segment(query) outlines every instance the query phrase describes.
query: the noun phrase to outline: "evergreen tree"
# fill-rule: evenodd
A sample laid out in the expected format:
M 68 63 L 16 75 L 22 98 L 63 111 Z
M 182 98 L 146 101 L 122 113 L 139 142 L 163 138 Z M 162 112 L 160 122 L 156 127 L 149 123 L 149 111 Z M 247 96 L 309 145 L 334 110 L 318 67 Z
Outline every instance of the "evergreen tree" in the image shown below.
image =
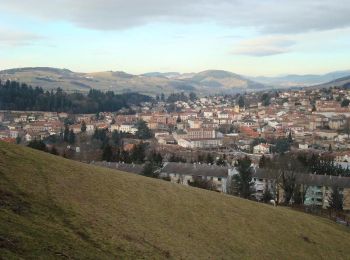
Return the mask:
M 81 133 L 82 131 L 83 133 L 86 132 L 86 128 L 87 129 L 85 121 L 82 121 L 81 129 Z
M 112 147 L 108 144 L 106 145 L 105 146 L 103 150 L 102 156 L 102 160 L 104 161 L 111 162 L 113 159 L 113 154 Z
M 176 122 L 179 123 L 182 121 L 180 115 L 178 115 Z
M 151 162 L 147 162 L 144 166 L 142 172 L 143 175 L 148 177 L 157 178 L 159 177 L 159 175 L 156 171 L 157 169 L 153 163 Z
M 244 108 L 245 104 L 244 97 L 241 95 L 240 95 L 238 100 L 238 104 L 240 108 Z
M 75 142 L 75 135 L 73 131 L 73 130 L 72 128 L 69 132 L 68 137 L 68 143 L 72 144 L 72 146 Z
M 35 140 L 30 141 L 27 146 L 34 149 L 47 152 L 47 148 L 45 144 L 42 140 L 38 140 L 34 139 Z
M 120 154 L 121 161 L 125 163 L 131 163 L 132 161 L 130 155 L 128 151 L 122 150 Z
M 240 197 L 246 198 L 250 198 L 253 192 L 252 172 L 251 161 L 248 157 L 244 157 L 246 158 L 240 159 L 238 161 L 237 166 L 238 174 L 234 175 L 234 183 L 236 187 L 237 192 Z
M 197 97 L 196 93 L 192 92 L 189 94 L 189 98 L 192 102 L 196 100 L 197 98 Z
M 121 137 L 121 133 L 115 130 L 112 134 L 112 139 L 113 143 L 117 146 L 120 146 L 121 144 L 122 139 Z
M 329 207 L 327 208 L 332 209 L 338 211 L 342 211 L 343 209 L 343 205 L 344 199 L 342 194 L 337 186 L 333 186 L 335 187 L 332 187 L 332 192 L 329 198 Z
M 214 162 L 214 159 L 212 155 L 209 153 L 208 152 L 206 159 L 206 163 L 211 164 L 215 163 Z
M 155 165 L 159 167 L 162 165 L 163 159 L 161 154 L 156 152 L 157 151 L 152 151 L 149 156 L 148 160 Z
M 70 133 L 68 124 L 65 124 L 64 135 L 64 141 L 67 142 L 69 141 L 69 133 Z
M 139 120 L 136 125 L 137 129 L 136 136 L 140 139 L 148 139 L 153 137 L 153 135 L 151 131 L 148 127 L 146 122 L 142 120 Z
M 139 143 L 141 144 L 135 145 L 136 146 L 132 149 L 131 154 L 131 158 L 132 162 L 137 163 L 143 163 L 145 158 L 145 145 L 143 143 Z

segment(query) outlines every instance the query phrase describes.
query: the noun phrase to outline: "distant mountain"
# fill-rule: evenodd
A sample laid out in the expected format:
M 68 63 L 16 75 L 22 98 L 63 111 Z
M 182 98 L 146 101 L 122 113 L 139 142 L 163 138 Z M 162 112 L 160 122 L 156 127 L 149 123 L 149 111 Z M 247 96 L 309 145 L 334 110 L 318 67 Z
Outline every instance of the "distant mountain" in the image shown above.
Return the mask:
M 225 71 L 219 70 L 209 70 L 198 73 L 186 73 L 182 74 L 175 72 L 162 73 L 158 72 L 147 73 L 140 75 L 134 75 L 119 71 L 109 71 L 90 73 L 79 73 L 64 69 L 45 67 L 30 67 L 26 68 L 11 69 L 0 71 L 0 79 L 5 80 L 9 79 L 27 83 L 33 86 L 39 86 L 45 89 L 50 90 L 60 87 L 67 91 L 77 91 L 86 92 L 92 88 L 99 89 L 104 91 L 111 90 L 117 93 L 130 92 L 137 92 L 150 95 L 154 95 L 162 93 L 167 94 L 180 91 L 190 92 L 192 91 L 203 95 L 219 93 L 233 93 L 241 91 L 266 88 L 263 84 L 255 82 L 240 75 Z
M 208 88 L 217 88 L 227 90 L 234 88 L 245 89 L 260 89 L 265 87 L 263 84 L 255 82 L 246 78 L 242 76 L 231 72 L 219 70 L 208 70 L 195 74 L 188 79 Z
M 313 86 L 313 87 L 320 88 L 337 87 L 343 87 L 350 88 L 350 76 L 345 76 L 347 77 L 342 77 L 331 81 L 326 83 Z
M 141 74 L 141 76 L 152 77 L 159 77 L 172 78 L 176 78 L 180 76 L 181 74 L 177 72 L 168 72 L 164 73 L 158 72 L 151 72 L 147 73 Z
M 315 75 L 311 74 L 303 75 L 289 75 L 277 77 L 251 77 L 251 79 L 255 81 L 263 83 L 261 84 L 269 85 L 277 87 L 292 87 L 299 86 L 299 87 L 316 85 L 321 84 L 335 80 L 335 79 L 347 76 L 350 76 L 350 69 L 345 71 L 337 71 L 321 75 Z

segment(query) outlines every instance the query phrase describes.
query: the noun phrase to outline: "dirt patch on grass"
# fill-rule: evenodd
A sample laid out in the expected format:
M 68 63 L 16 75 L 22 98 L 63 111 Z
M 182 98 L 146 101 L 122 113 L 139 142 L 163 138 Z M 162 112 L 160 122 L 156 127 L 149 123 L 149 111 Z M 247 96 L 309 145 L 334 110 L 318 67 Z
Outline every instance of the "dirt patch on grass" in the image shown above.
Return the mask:
M 6 191 L 0 189 L 0 209 L 6 209 L 10 210 L 16 214 L 21 215 L 23 215 L 29 213 L 31 208 L 31 205 L 18 196 L 10 192 Z
M 5 249 L 12 252 L 19 252 L 19 242 L 15 239 L 9 238 L 0 234 L 0 249 Z

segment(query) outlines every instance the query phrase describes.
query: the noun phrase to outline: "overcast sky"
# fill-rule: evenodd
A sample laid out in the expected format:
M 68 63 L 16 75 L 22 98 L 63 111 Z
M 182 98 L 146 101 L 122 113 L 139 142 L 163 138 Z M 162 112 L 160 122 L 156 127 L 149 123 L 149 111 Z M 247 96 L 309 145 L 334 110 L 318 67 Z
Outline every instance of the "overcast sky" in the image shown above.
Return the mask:
M 1 0 L 0 9 L 0 69 L 31 66 L 50 66 L 70 69 L 83 72 L 110 70 L 121 70 L 135 74 L 153 71 L 163 71 L 196 72 L 208 69 L 222 69 L 246 75 L 268 75 L 322 73 L 337 70 L 350 70 L 350 0 L 176 0 L 51 0 Z

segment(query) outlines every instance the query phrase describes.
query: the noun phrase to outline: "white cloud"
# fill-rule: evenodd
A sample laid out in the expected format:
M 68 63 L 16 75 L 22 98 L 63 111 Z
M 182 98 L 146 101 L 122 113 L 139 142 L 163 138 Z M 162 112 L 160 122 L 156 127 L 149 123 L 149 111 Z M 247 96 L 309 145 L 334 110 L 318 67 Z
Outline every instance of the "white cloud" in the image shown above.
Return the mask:
M 237 46 L 235 46 L 232 53 L 235 54 L 253 56 L 268 56 L 280 54 L 285 53 L 292 51 L 292 46 L 296 44 L 296 42 L 288 37 L 284 36 L 266 36 L 268 37 L 263 37 L 252 39 L 246 40 L 239 42 Z
M 215 22 L 229 26 L 253 27 L 262 32 L 269 33 L 296 33 L 315 30 L 315 31 L 349 27 L 350 23 L 349 15 L 350 7 L 348 0 L 228 0 L 146 0 L 70 0 L 2 0 L 0 10 L 20 13 L 24 15 L 29 15 L 43 19 L 52 20 L 68 21 L 82 27 L 101 30 L 117 30 L 157 22 L 195 23 L 204 21 Z
M 0 28 L 0 45 L 4 47 L 13 47 L 27 45 L 33 44 L 35 42 L 41 39 L 42 39 L 42 37 L 38 35 L 33 33 L 15 30 L 9 29 Z

